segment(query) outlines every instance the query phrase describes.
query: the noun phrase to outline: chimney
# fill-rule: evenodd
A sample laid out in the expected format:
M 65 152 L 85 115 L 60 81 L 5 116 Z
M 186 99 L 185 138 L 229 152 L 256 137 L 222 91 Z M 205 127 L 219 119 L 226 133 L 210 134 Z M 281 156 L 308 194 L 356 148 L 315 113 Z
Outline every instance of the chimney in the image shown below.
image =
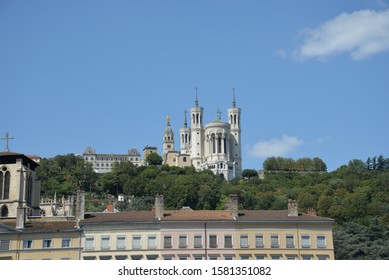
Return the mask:
M 239 216 L 238 211 L 238 195 L 234 194 L 231 194 L 228 206 L 228 210 L 230 210 L 233 217 L 235 219 Z
M 85 211 L 85 191 L 79 189 L 77 190 L 76 203 L 75 217 L 76 221 L 76 227 L 79 228 L 79 222 L 84 219 Z
M 294 216 L 298 216 L 298 204 L 296 200 L 288 199 L 288 216 L 292 217 Z
M 316 216 L 316 210 L 313 208 L 308 208 L 307 213 L 308 215 L 312 216 Z
M 26 216 L 26 209 L 22 207 L 18 207 L 17 210 L 16 227 L 16 229 L 21 229 L 25 228 Z
M 160 220 L 160 219 L 164 217 L 164 200 L 163 195 L 160 195 L 158 193 L 155 197 L 155 217 Z

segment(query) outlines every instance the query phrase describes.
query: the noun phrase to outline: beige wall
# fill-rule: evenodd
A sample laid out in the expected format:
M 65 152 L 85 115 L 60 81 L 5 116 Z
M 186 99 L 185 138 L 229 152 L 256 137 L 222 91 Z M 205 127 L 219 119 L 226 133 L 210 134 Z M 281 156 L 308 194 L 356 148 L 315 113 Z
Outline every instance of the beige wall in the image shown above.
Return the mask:
M 290 225 L 286 224 L 277 226 L 278 225 L 270 225 L 265 227 L 262 225 L 256 225 L 244 226 L 240 225 L 235 234 L 235 240 L 237 248 L 237 255 L 241 258 L 249 257 L 251 259 L 261 258 L 268 259 L 280 258 L 281 259 L 286 259 L 294 257 L 296 259 L 304 259 L 309 257 L 312 259 L 316 259 L 325 258 L 330 260 L 334 258 L 334 253 L 332 231 L 332 226 L 317 227 L 312 225 L 291 223 Z M 263 248 L 256 248 L 256 235 L 262 235 L 263 237 L 264 244 Z M 242 236 L 248 236 L 248 248 L 241 248 L 240 240 Z M 303 235 L 309 237 L 309 242 L 310 246 L 307 248 L 303 248 L 301 239 Z M 294 248 L 287 248 L 286 242 L 287 236 L 293 236 Z M 272 247 L 271 242 L 271 236 L 278 236 L 279 248 Z M 317 241 L 318 236 L 325 239 L 325 248 L 318 248 Z
M 34 260 L 50 259 L 55 260 L 67 259 L 74 260 L 78 260 L 80 257 L 80 232 L 57 232 L 55 233 L 24 233 L 2 234 L 0 236 L 0 240 L 9 240 L 9 250 L 5 251 L 0 251 L 0 259 L 27 260 L 29 259 Z M 23 248 L 24 241 L 26 241 L 31 239 L 31 248 Z M 44 240 L 51 240 L 49 248 L 43 248 Z M 62 242 L 64 238 L 70 240 L 69 246 L 64 247 Z

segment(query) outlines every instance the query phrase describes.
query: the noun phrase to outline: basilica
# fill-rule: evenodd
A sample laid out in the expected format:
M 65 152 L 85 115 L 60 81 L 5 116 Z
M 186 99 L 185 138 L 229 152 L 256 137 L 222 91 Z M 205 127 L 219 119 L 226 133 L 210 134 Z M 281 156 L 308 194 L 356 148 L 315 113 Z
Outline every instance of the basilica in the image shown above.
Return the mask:
M 190 126 L 188 126 L 187 116 L 186 112 L 183 126 L 180 130 L 179 140 L 180 146 L 179 152 L 175 148 L 174 132 L 170 124 L 170 116 L 167 116 L 163 139 L 163 160 L 166 165 L 183 167 L 192 166 L 197 170 L 212 170 L 214 174 L 218 174 L 223 175 L 225 179 L 229 180 L 241 176 L 242 170 L 241 137 L 241 109 L 236 106 L 235 94 L 233 98 L 232 107 L 227 110 L 228 122 L 221 121 L 221 113 L 218 109 L 217 117 L 210 123 L 203 125 L 204 108 L 199 105 L 197 93 L 194 106 L 190 110 Z

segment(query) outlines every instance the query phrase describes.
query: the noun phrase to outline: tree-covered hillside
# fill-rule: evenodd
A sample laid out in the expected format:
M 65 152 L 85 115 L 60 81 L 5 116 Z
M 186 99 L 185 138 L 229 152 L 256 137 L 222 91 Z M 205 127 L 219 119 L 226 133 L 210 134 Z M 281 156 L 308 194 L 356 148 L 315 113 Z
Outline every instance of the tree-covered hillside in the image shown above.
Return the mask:
M 268 168 L 263 179 L 258 178 L 256 170 L 244 170 L 242 178 L 237 178 L 229 182 L 209 171 L 195 172 L 193 168 L 182 168 L 153 165 L 137 167 L 126 161 L 115 165 L 112 173 L 94 174 L 90 165 L 74 155 L 67 155 L 43 160 L 39 172 L 42 182 L 42 196 L 51 195 L 55 192 L 59 195 L 66 195 L 74 192 L 76 188 L 81 187 L 89 193 L 87 206 L 89 211 L 104 210 L 102 201 L 108 197 L 122 193 L 131 198 L 131 203 L 118 204 L 121 210 L 139 210 L 151 208 L 155 194 L 164 194 L 166 209 L 176 209 L 189 205 L 193 209 L 222 209 L 230 194 L 239 194 L 239 209 L 286 209 L 287 199 L 296 199 L 299 204 L 299 212 L 305 212 L 310 208 L 315 208 L 318 215 L 333 218 L 336 222 L 334 233 L 336 259 L 389 259 L 389 171 L 386 164 L 388 160 L 382 157 L 376 157 L 375 165 L 371 159 L 365 163 L 360 160 L 351 160 L 348 165 L 342 166 L 332 172 L 322 172 L 326 164 L 319 159 L 290 161 L 279 158 L 275 161 L 270 158 L 268 162 L 288 164 L 294 168 Z M 301 169 L 295 170 L 298 165 Z

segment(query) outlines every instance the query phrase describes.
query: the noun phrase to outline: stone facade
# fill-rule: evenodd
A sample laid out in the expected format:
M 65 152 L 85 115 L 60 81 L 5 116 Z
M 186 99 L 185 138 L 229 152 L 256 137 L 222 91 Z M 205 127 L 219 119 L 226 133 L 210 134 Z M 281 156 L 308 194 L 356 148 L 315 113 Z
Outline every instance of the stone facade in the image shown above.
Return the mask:
M 164 132 L 163 145 L 163 157 L 164 163 L 173 166 L 183 167 L 192 165 L 197 170 L 211 170 L 216 174 L 221 174 L 228 180 L 241 176 L 242 170 L 241 135 L 241 109 L 236 107 L 235 96 L 231 108 L 227 110 L 228 122 L 222 121 L 220 111 L 217 112 L 217 118 L 209 124 L 205 125 L 203 123 L 204 108 L 199 106 L 197 95 L 196 97 L 195 106 L 190 109 L 190 121 L 191 127 L 188 127 L 187 117 L 185 112 L 184 127 L 180 129 L 180 133 L 179 137 L 180 143 L 180 150 L 176 151 L 174 145 L 174 134 L 170 124 L 170 117 L 168 116 Z

